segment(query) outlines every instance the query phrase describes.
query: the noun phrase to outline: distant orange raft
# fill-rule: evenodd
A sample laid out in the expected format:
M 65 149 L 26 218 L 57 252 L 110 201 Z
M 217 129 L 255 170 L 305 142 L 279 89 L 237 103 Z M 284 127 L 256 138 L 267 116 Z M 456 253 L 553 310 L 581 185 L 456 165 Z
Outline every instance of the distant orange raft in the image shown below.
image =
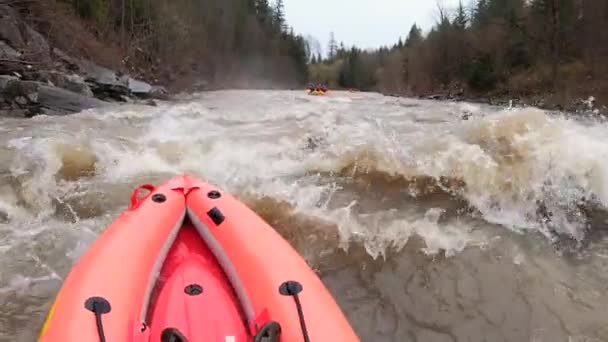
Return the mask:
M 316 275 L 286 241 L 250 209 L 227 193 L 201 181 L 187 176 L 180 176 L 157 188 L 147 184 L 135 190 L 131 199 L 131 207 L 110 226 L 75 265 L 60 290 L 40 334 L 39 341 L 117 342 L 170 341 L 174 342 L 309 341 L 317 342 L 326 341 L 347 342 L 359 340 L 331 295 Z M 138 194 L 141 188 L 149 190 L 149 194 L 140 200 Z

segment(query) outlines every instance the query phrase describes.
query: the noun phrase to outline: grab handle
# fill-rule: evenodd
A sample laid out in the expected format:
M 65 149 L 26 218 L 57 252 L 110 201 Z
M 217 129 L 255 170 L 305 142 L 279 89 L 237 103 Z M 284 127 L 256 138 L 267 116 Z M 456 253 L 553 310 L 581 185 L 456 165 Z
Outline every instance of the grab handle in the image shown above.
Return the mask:
M 138 208 L 140 204 L 146 200 L 151 194 L 156 189 L 154 185 L 148 184 L 145 184 L 138 186 L 133 192 L 131 196 L 130 206 L 129 210 L 133 210 Z M 148 192 L 144 197 L 140 198 L 139 199 L 139 194 L 141 190 L 148 190 Z

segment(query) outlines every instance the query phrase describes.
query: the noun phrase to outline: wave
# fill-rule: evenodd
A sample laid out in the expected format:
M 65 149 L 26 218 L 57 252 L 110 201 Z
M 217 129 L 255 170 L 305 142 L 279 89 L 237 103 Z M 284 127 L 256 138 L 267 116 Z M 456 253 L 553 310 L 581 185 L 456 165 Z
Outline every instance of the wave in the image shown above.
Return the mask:
M 286 201 L 271 197 L 252 194 L 244 194 L 239 197 L 284 237 L 312 264 L 331 262 L 338 250 L 348 251 L 361 249 L 366 251 L 365 256 L 375 258 L 382 257 L 386 259 L 387 255 L 399 252 L 409 244 L 413 244 L 426 253 L 432 255 L 441 254 L 452 255 L 469 246 L 486 244 L 484 235 L 470 232 L 463 226 L 467 223 L 454 221 L 440 222 L 443 213 L 442 209 L 430 209 L 425 212 L 417 214 L 400 212 L 396 210 L 379 211 L 371 214 L 354 214 L 351 207 L 338 208 L 334 210 L 314 212 L 302 212 Z M 348 253 L 351 261 L 354 256 Z
M 553 241 L 562 237 L 583 241 L 589 229 L 593 229 L 594 213 L 605 211 L 608 198 L 607 184 L 608 164 L 603 156 L 608 156 L 608 143 L 601 137 L 598 125 L 586 126 L 572 120 L 548 116 L 545 112 L 534 110 L 522 110 L 491 115 L 465 125 L 461 129 L 443 137 L 431 137 L 435 143 L 410 141 L 405 153 L 395 157 L 395 153 L 378 144 L 367 144 L 332 158 L 320 158 L 309 167 L 308 173 L 339 180 L 356 188 L 361 192 L 400 193 L 402 202 L 414 198 L 420 204 L 437 197 L 443 197 L 443 205 L 454 201 L 459 202 L 457 211 L 478 215 L 488 222 L 505 226 L 516 231 L 539 231 Z
M 319 246 L 348 248 L 350 244 L 359 245 L 376 257 L 411 240 L 412 236 L 422 236 L 427 253 L 458 251 L 470 237 L 460 221 L 479 219 L 520 232 L 540 232 L 553 241 L 567 239 L 582 242 L 601 228 L 608 201 L 608 144 L 605 140 L 606 123 L 587 124 L 529 109 L 489 114 L 465 121 L 450 117 L 429 128 L 414 121 L 423 114 L 415 113 L 412 128 L 402 122 L 393 130 L 389 124 L 380 125 L 372 116 L 342 118 L 337 112 L 317 124 L 309 112 L 300 112 L 302 118 L 315 129 L 299 126 L 305 123 L 295 120 L 293 135 L 266 140 L 266 131 L 256 136 L 249 125 L 222 127 L 215 114 L 211 118 L 194 115 L 191 110 L 200 110 L 201 105 L 182 105 L 184 118 L 178 112 L 153 118 L 146 127 L 125 131 L 126 136 L 103 133 L 70 137 L 69 132 L 50 130 L 34 138 L 21 136 L 8 142 L 11 153 L 0 171 L 0 222 L 32 216 L 75 222 L 117 212 L 124 207 L 131 189 L 141 182 L 160 183 L 177 173 L 190 172 L 237 194 L 244 194 L 251 205 L 305 252 L 310 239 L 320 239 Z M 112 128 L 111 122 L 104 122 L 102 127 Z

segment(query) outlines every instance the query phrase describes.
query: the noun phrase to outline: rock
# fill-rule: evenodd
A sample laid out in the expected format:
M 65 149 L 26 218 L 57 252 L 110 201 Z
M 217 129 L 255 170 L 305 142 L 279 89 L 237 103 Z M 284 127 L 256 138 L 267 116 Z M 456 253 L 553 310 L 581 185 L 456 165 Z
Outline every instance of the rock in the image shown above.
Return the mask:
M 117 101 L 125 102 L 127 97 L 134 96 L 145 99 L 150 98 L 164 98 L 167 89 L 153 86 L 147 83 L 133 78 L 127 75 L 120 76 L 117 72 L 100 66 L 88 61 L 81 61 L 79 67 L 95 96 L 104 99 L 111 99 Z
M 426 96 L 426 99 L 431 100 L 444 100 L 446 97 L 440 94 L 436 94 L 432 95 Z
M 35 74 L 38 81 L 45 82 L 49 82 L 53 85 L 88 97 L 92 97 L 94 96 L 92 91 L 83 78 L 77 75 L 68 75 L 60 72 L 54 71 L 42 71 Z
M 6 5 L 0 5 L 0 40 L 4 41 L 8 45 L 18 49 L 25 47 L 25 41 L 23 37 L 19 28 L 20 22 L 18 15 L 14 9 Z
M 95 82 L 101 85 L 126 87 L 126 82 L 119 77 L 115 71 L 102 67 L 93 63 L 89 61 L 84 61 L 80 63 L 81 72 L 85 75 L 85 79 Z
M 141 96 L 145 96 L 150 94 L 152 90 L 152 86 L 147 83 L 134 79 L 130 77 L 126 77 L 126 83 L 128 86 L 130 92 L 136 95 Z
M 35 59 L 44 62 L 50 62 L 50 48 L 48 43 L 46 39 L 39 33 L 30 27 L 26 25 L 26 45 L 25 50 L 26 54 L 30 55 L 35 56 Z
M 111 70 L 97 65 L 89 61 L 81 61 L 79 64 L 79 68 L 87 81 L 96 97 L 106 100 L 106 99 L 110 99 L 118 101 L 124 101 L 122 97 L 129 94 L 129 89 L 125 80 L 118 76 L 117 73 Z
M 161 86 L 152 86 L 152 88 L 151 93 L 155 95 L 164 95 L 168 93 L 167 89 Z
M 77 71 L 79 68 L 78 64 L 75 59 L 71 57 L 58 48 L 53 48 L 52 51 L 52 57 L 57 60 L 60 64 L 61 65 L 65 66 L 68 70 Z
M 39 33 L 23 22 L 16 11 L 12 7 L 0 5 L 0 41 L 3 41 L 14 50 L 23 52 L 24 54 L 34 56 L 38 61 L 47 62 L 50 60 L 50 49 L 47 40 Z
M 305 149 L 310 151 L 314 151 L 318 149 L 323 146 L 325 146 L 327 142 L 325 138 L 321 136 L 313 135 L 312 136 L 308 136 L 306 140 Z
M 15 59 L 15 60 L 19 59 L 22 55 L 21 53 L 14 49 L 3 41 L 0 41 L 0 59 L 9 59 L 7 60 Z
M 0 117 L 25 118 L 29 117 L 31 116 L 28 110 L 22 109 L 9 109 L 7 110 L 0 110 Z
M 89 97 L 67 90 L 47 85 L 43 83 L 32 81 L 10 80 L 4 88 L 2 94 L 6 101 L 17 104 L 19 109 L 27 109 L 30 115 L 42 114 L 53 115 L 60 115 L 77 112 L 86 109 L 106 105 L 107 103 L 94 98 Z
M 207 90 L 209 86 L 209 82 L 208 81 L 204 79 L 200 79 L 193 84 L 193 88 L 196 90 L 200 91 Z
M 122 79 L 126 79 L 127 84 L 131 95 L 139 98 L 146 99 L 151 99 L 151 98 L 164 100 L 168 100 L 167 91 L 164 87 L 160 86 L 153 86 L 147 83 L 127 76 Z
M 0 94 L 2 94 L 4 89 L 7 85 L 10 82 L 8 81 L 18 80 L 18 78 L 14 76 L 4 75 L 0 75 Z
M 19 102 L 17 98 L 26 96 L 37 91 L 39 86 L 38 82 L 29 81 L 13 80 L 9 80 L 6 84 L 3 90 L 3 96 L 9 101 L 14 101 Z
M 40 85 L 38 92 L 38 103 L 42 106 L 51 110 L 64 114 L 82 111 L 83 110 L 107 105 L 108 103 L 97 99 L 85 96 L 63 89 L 44 85 Z
M 150 93 L 150 97 L 153 98 L 161 100 L 169 100 L 168 92 L 167 89 L 161 86 L 152 86 L 152 89 Z
M 14 101 L 15 102 L 20 105 L 24 106 L 28 104 L 28 99 L 22 96 L 19 96 L 15 98 Z M 30 95 L 29 93 L 28 95 Z
M 471 118 L 473 114 L 469 112 L 465 112 L 461 117 L 461 119 L 465 121 L 469 120 L 469 118 Z

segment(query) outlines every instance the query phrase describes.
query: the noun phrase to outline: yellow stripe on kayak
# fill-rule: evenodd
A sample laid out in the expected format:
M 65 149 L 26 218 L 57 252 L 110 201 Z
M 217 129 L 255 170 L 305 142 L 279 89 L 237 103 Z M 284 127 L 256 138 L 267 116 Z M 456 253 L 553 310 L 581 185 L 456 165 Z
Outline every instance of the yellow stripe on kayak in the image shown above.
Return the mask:
M 45 334 L 48 329 L 51 320 L 54 315 L 56 306 L 57 300 L 55 300 L 50 309 L 45 320 L 39 335 L 38 341 L 41 341 Z

